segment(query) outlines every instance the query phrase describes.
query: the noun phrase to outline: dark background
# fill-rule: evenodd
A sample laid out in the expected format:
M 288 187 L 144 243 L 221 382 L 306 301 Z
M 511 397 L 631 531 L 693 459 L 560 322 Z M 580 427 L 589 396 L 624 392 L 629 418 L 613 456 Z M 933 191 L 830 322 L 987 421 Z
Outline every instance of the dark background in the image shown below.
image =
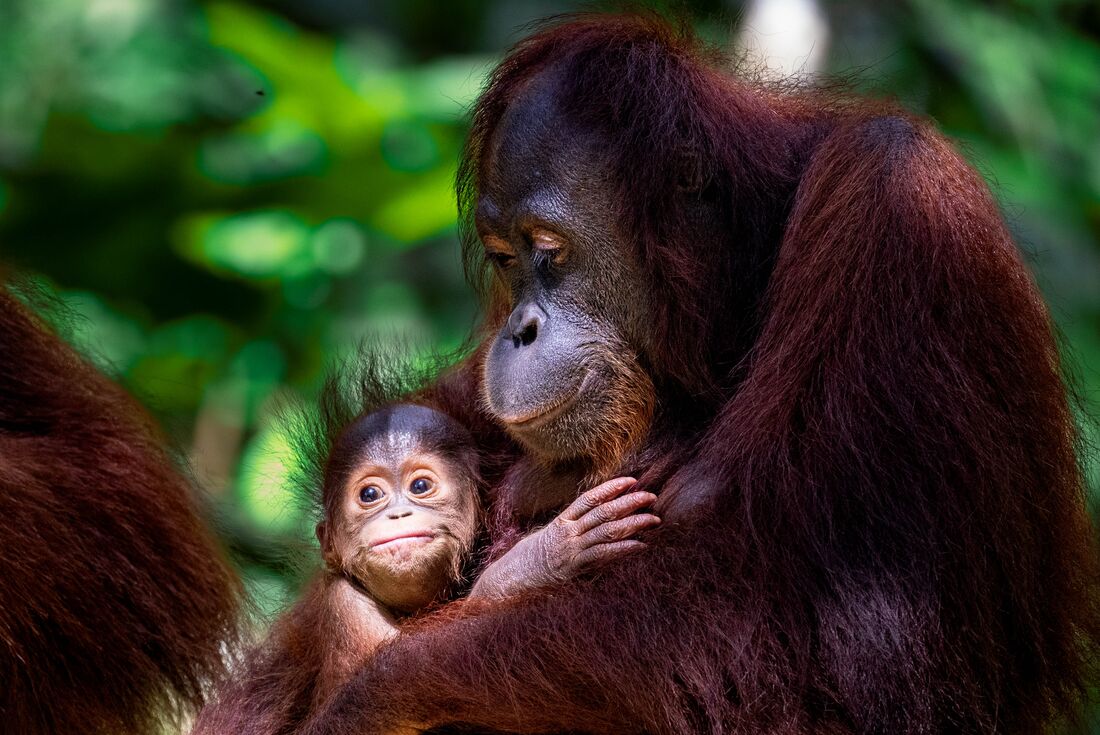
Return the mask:
M 286 552 L 309 547 L 313 528 L 289 492 L 285 471 L 294 460 L 272 411 L 282 400 L 315 396 L 325 365 L 367 338 L 448 350 L 459 345 L 476 316 L 473 297 L 460 276 L 451 185 L 468 109 L 487 70 L 532 19 L 582 7 L 565 1 L 285 0 L 198 3 L 164 0 L 0 0 L 0 256 L 57 294 L 73 313 L 64 332 L 149 405 L 184 452 L 211 500 L 213 516 L 264 612 L 277 609 L 301 578 Z M 841 78 L 861 92 L 890 97 L 937 120 L 988 178 L 1037 276 L 1064 337 L 1066 359 L 1082 397 L 1082 423 L 1092 438 L 1100 379 L 1100 8 L 1096 2 L 862 2 L 814 4 L 811 0 L 768 0 L 754 4 L 713 1 L 683 5 L 702 35 L 760 71 L 762 53 L 772 67 Z M 1095 464 L 1089 482 L 1100 487 Z

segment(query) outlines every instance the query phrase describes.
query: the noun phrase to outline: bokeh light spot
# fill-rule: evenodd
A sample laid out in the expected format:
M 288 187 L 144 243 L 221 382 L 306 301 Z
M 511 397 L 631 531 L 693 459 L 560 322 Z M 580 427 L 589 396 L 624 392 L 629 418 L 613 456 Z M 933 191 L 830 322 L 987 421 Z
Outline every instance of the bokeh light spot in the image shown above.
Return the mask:
M 275 425 L 269 424 L 260 430 L 247 445 L 242 458 L 242 468 L 238 480 L 238 489 L 243 509 L 254 523 L 268 531 L 291 531 L 297 526 L 299 517 L 294 508 L 294 497 L 292 492 L 291 473 L 296 457 L 286 434 Z
M 321 225 L 313 234 L 310 241 L 313 257 L 318 267 L 325 271 L 334 275 L 345 275 L 355 270 L 362 261 L 366 251 L 366 240 L 361 228 L 353 221 L 345 219 L 335 219 Z

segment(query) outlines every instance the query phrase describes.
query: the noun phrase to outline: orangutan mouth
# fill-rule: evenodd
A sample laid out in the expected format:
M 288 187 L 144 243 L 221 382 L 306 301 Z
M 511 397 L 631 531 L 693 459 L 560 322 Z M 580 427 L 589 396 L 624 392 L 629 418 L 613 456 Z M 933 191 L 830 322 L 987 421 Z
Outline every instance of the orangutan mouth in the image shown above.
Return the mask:
M 568 393 L 559 401 L 544 409 L 540 407 L 537 411 L 514 417 L 501 417 L 501 421 L 509 428 L 519 430 L 526 430 L 536 428 L 550 422 L 567 411 L 586 392 L 591 374 L 589 370 L 581 380 L 576 389 Z

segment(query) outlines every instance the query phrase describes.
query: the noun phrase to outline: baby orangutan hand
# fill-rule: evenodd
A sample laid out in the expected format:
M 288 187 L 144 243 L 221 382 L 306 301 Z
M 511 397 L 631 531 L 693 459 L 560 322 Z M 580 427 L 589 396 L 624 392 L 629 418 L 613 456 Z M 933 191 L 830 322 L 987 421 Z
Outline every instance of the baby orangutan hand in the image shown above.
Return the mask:
M 636 513 L 651 505 L 657 499 L 653 493 L 640 491 L 621 494 L 637 482 L 629 477 L 610 480 L 584 493 L 549 524 L 524 538 L 498 560 L 487 566 L 475 584 L 471 593 L 473 597 L 505 597 L 526 589 L 564 582 L 593 564 L 610 560 L 646 545 L 632 536 L 661 522 L 653 513 Z
M 641 531 L 659 524 L 661 519 L 651 513 L 634 513 L 651 505 L 657 498 L 652 493 L 642 492 L 621 493 L 637 482 L 632 478 L 617 478 L 602 484 L 583 494 L 549 524 L 524 539 L 517 545 L 532 544 L 540 567 L 536 572 L 547 582 L 563 582 L 594 563 L 611 559 L 631 550 L 644 547 L 644 543 L 631 537 Z

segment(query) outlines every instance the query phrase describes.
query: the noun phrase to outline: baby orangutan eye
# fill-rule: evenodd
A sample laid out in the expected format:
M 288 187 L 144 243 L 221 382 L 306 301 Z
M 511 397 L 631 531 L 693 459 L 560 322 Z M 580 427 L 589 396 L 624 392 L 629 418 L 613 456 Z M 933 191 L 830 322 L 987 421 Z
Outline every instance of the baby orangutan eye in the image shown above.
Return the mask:
M 433 487 L 433 483 L 429 480 L 425 478 L 419 478 L 410 483 L 410 492 L 416 495 L 423 495 L 430 491 Z
M 359 493 L 359 499 L 362 504 L 371 504 L 381 500 L 384 496 L 384 492 L 377 485 L 367 485 L 362 488 Z

